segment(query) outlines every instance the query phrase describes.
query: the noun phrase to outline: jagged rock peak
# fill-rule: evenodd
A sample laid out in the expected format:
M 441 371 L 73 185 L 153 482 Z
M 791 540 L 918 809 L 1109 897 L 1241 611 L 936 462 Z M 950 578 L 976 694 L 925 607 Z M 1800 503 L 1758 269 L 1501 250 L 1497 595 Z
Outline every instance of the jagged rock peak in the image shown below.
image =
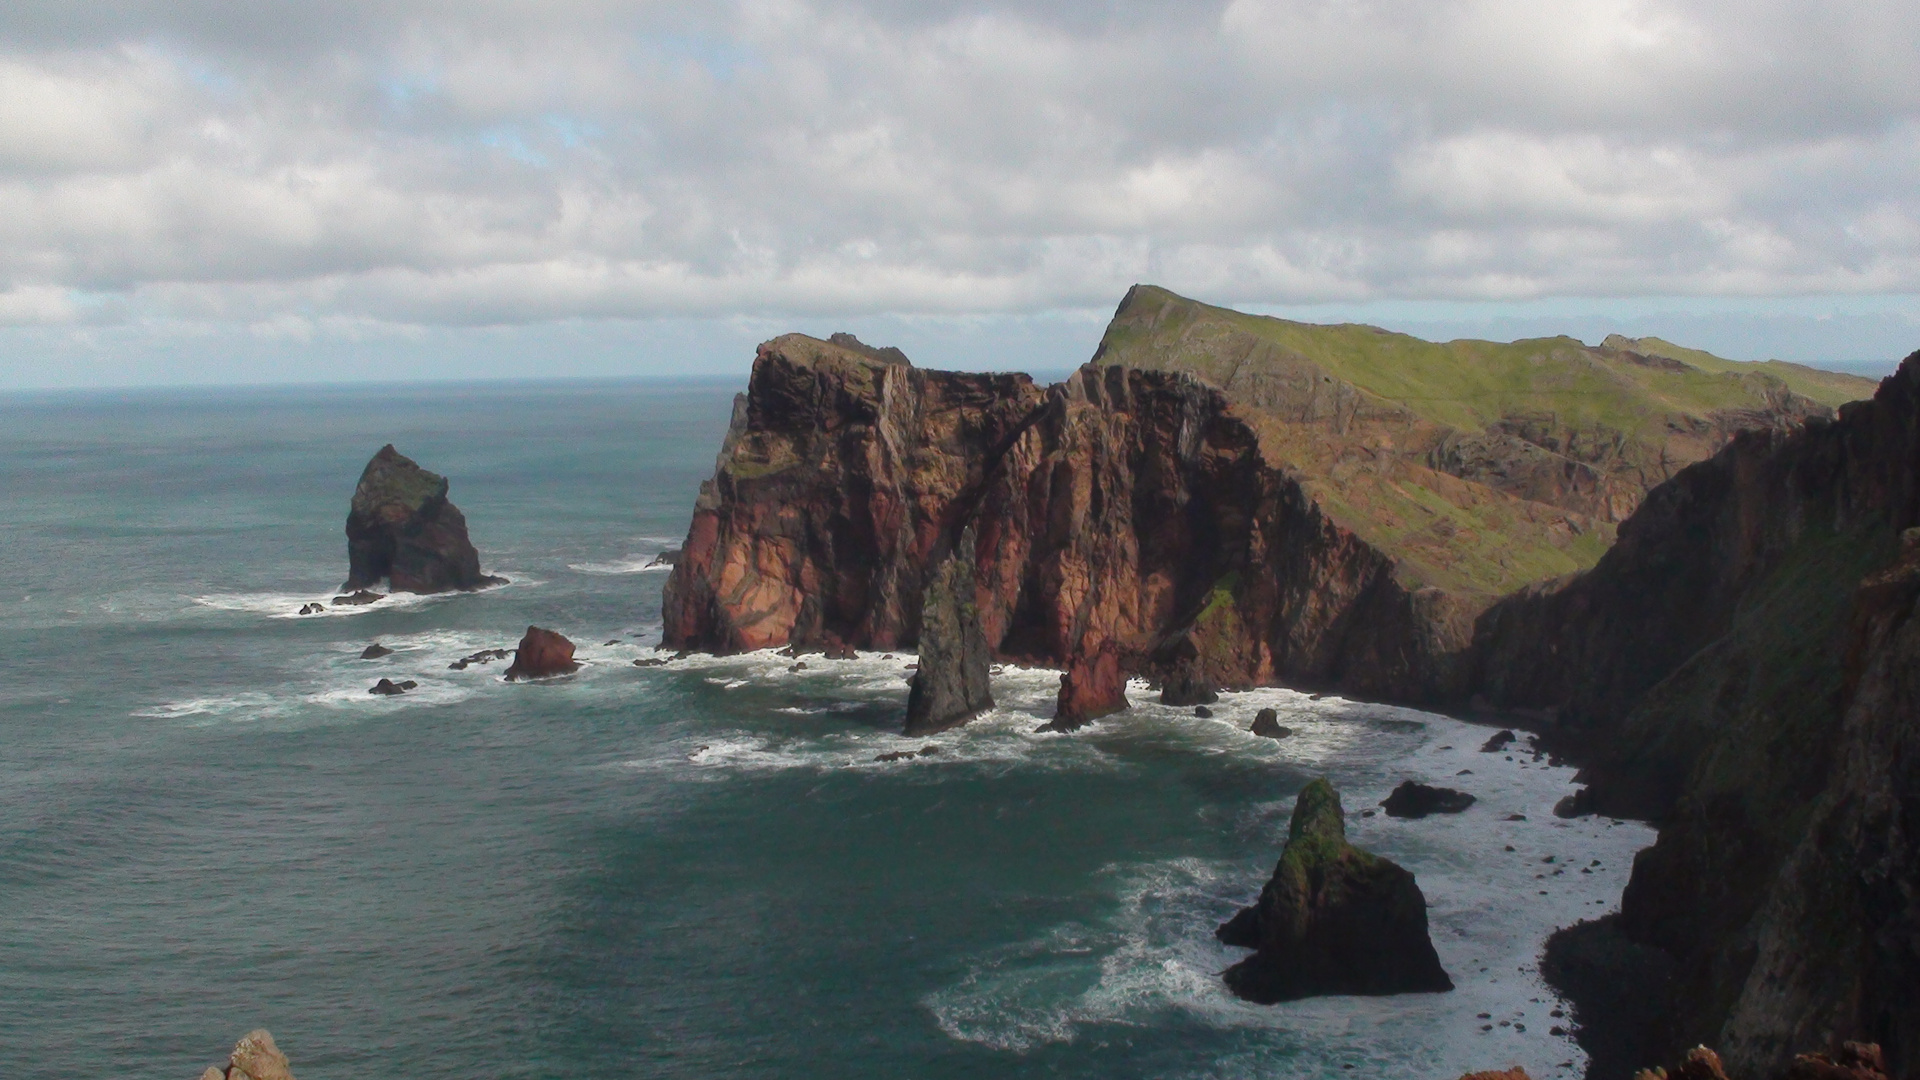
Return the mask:
M 294 1080 L 287 1058 L 275 1045 L 272 1035 L 266 1029 L 257 1029 L 247 1033 L 235 1045 L 226 1067 L 210 1066 L 202 1075 L 201 1080 Z
M 447 499 L 448 479 L 424 469 L 387 443 L 367 463 L 353 495 L 346 524 L 350 567 L 343 591 L 368 588 L 386 578 L 395 592 L 429 593 L 473 589 L 505 581 L 481 572 L 478 553 L 469 539 L 464 515 Z
M 971 527 L 964 530 L 957 546 L 931 572 L 924 591 L 919 636 L 919 666 L 912 677 L 904 732 L 909 736 L 925 735 L 961 725 L 992 706 L 989 672 L 991 652 L 983 630 L 975 594 L 974 561 L 975 535 Z
M 1324 777 L 1310 782 L 1298 796 L 1282 856 L 1256 904 L 1242 910 L 1215 932 L 1224 944 L 1254 948 L 1255 953 L 1226 971 L 1225 980 L 1236 995 L 1261 1004 L 1329 994 L 1387 994 L 1450 991 L 1454 986 L 1440 964 L 1428 934 L 1425 900 L 1411 872 L 1346 842 L 1339 794 Z

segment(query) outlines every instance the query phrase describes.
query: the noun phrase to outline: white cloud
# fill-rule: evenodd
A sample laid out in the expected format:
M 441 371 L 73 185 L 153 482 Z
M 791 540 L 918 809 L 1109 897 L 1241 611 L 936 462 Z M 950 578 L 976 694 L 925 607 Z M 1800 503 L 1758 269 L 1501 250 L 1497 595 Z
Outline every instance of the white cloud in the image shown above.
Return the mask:
M 0 321 L 226 320 L 278 338 L 337 323 L 484 325 L 585 317 L 866 312 L 982 313 L 1109 305 L 1130 282 L 1150 279 L 1229 303 L 1596 295 L 1920 292 L 1920 12 L 1911 3 L 1669 0 L 1233 0 L 1229 3 L 1001 4 L 743 2 L 732 6 L 391 2 L 248 9 L 187 0 L 91 6 L 26 1 L 0 13 Z

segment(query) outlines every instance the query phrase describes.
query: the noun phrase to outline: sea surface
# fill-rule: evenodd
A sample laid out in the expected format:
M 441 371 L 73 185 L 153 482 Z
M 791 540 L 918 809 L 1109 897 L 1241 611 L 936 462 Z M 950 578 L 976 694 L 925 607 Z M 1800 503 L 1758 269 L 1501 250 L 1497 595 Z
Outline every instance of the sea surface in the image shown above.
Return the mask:
M 254 1026 L 270 1028 L 303 1080 L 467 1078 L 1451 1077 L 1521 1063 L 1537 1077 L 1573 1076 L 1584 1063 L 1535 968 L 1550 928 L 1614 909 L 1644 826 L 1551 816 L 1573 773 L 1525 753 L 1479 753 L 1487 729 L 1416 711 L 1275 690 L 1226 695 L 1206 720 L 1133 689 L 1136 709 L 1072 735 L 1042 734 L 1058 674 L 1006 667 L 993 680 L 1000 708 L 966 728 L 921 741 L 901 738 L 907 655 L 805 663 L 765 653 L 635 668 L 659 640 L 660 551 L 678 545 L 727 421 L 734 384 L 628 382 L 0 396 L 0 1078 L 112 1076 L 190 1080 Z M 1211 935 L 1272 873 L 1296 791 L 1321 774 L 1343 792 L 1351 838 L 1416 872 L 1454 993 L 1251 1006 L 1227 995 L 1217 974 L 1243 955 Z M 509 586 L 297 616 L 345 578 L 344 514 L 361 467 L 387 441 L 449 479 L 486 566 Z M 529 623 L 567 633 L 588 663 L 576 677 L 508 685 L 498 663 L 449 670 L 467 652 L 512 645 Z M 1465 814 L 1410 821 L 1361 816 L 1406 777 L 1460 787 L 1481 800 Z M 1263 705 L 1297 733 L 1276 743 L 1245 731 Z M 366 693 L 381 676 L 420 683 L 398 699 Z M 877 754 L 932 745 L 939 753 L 884 764 Z M 393 655 L 358 659 L 376 641 Z

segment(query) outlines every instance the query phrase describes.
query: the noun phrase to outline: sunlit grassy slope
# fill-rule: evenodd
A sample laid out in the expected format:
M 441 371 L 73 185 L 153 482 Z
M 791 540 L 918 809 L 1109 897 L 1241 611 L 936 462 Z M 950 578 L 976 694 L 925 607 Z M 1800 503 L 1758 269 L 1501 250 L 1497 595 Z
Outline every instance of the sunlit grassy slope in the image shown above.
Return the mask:
M 1560 455 L 1570 475 L 1589 467 L 1636 496 L 1684 465 L 1709 455 L 1728 430 L 1791 405 L 1790 392 L 1830 407 L 1872 393 L 1873 381 L 1775 362 L 1739 363 L 1647 338 L 1590 347 L 1571 337 L 1435 343 L 1365 325 L 1314 325 L 1243 313 L 1195 302 L 1154 286 L 1138 286 L 1128 295 L 1103 338 L 1095 363 L 1184 371 L 1222 389 L 1258 434 L 1268 462 L 1293 471 L 1332 518 L 1396 558 L 1404 582 L 1491 595 L 1591 566 L 1613 541 L 1614 525 L 1607 520 L 1441 471 L 1433 451 L 1453 438 L 1523 430 L 1527 441 Z

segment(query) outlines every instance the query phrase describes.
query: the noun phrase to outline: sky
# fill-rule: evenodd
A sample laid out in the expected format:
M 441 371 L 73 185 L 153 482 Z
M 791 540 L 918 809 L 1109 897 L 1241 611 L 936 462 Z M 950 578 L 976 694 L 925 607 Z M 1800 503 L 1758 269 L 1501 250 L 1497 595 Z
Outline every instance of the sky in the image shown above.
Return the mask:
M 0 9 L 0 388 L 744 373 L 757 342 L 783 332 L 849 330 L 936 367 L 1062 369 L 1087 359 L 1126 287 L 1148 281 L 1212 303 L 1313 321 L 1364 321 L 1433 338 L 1654 333 L 1744 360 L 1774 357 L 1879 372 L 1920 345 L 1920 5 L 1908 0 L 1252 0 L 1221 2 L 648 2 L 11 0 Z

